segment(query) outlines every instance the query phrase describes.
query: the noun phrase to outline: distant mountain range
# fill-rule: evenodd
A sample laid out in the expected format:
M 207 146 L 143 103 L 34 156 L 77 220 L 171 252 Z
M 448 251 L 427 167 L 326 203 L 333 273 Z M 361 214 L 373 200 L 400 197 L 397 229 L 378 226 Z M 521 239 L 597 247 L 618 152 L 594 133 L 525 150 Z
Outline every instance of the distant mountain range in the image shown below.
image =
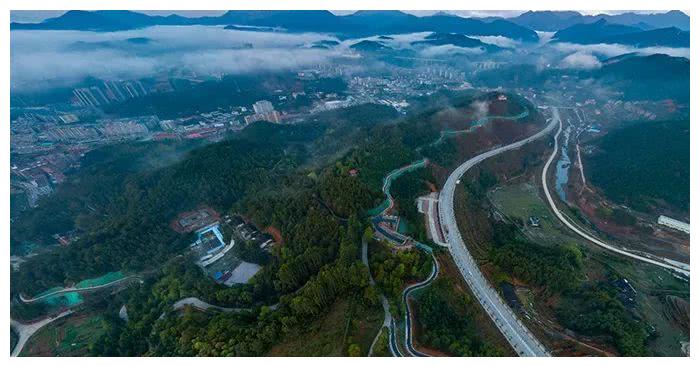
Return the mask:
M 387 50 L 391 49 L 389 47 L 380 42 L 367 40 L 364 40 L 359 42 L 355 43 L 350 46 L 351 49 L 362 52 L 374 52 Z
M 425 38 L 425 40 L 412 42 L 412 45 L 429 45 L 433 46 L 450 45 L 467 48 L 481 48 L 487 51 L 492 52 L 502 50 L 500 47 L 485 43 L 477 39 L 468 37 L 461 34 L 441 33 L 432 33 Z
M 627 99 L 636 100 L 673 99 L 683 102 L 687 102 L 689 98 L 690 84 L 690 63 L 687 58 L 670 56 L 663 54 L 657 54 L 642 56 L 632 53 L 617 56 L 603 61 L 603 66 L 594 72 L 594 77 L 605 85 L 623 92 Z
M 509 18 L 506 20 L 534 30 L 543 31 L 556 31 L 573 26 L 577 24 L 585 24 L 594 23 L 602 19 L 614 24 L 630 25 L 645 30 L 660 28 L 675 27 L 685 31 L 690 30 L 690 21 L 689 16 L 680 11 L 675 10 L 664 13 L 642 14 L 629 12 L 616 15 L 611 15 L 603 14 L 586 16 L 574 11 L 528 11 L 516 17 Z
M 690 62 L 687 58 L 679 57 L 674 57 L 663 54 L 657 54 L 642 56 L 632 53 L 617 56 L 603 61 L 603 66 L 598 72 L 599 76 L 603 76 L 621 80 L 628 79 L 655 79 L 668 80 L 683 79 L 687 80 L 690 73 Z
M 604 15 L 586 16 L 574 11 L 528 11 L 516 17 L 506 19 L 498 17 L 478 18 L 465 18 L 442 12 L 430 16 L 420 17 L 398 11 L 359 11 L 349 15 L 335 15 L 328 11 L 309 10 L 295 11 L 284 10 L 274 11 L 229 11 L 222 15 L 190 18 L 177 15 L 155 16 L 129 11 L 69 11 L 58 17 L 47 19 L 40 23 L 11 23 L 10 29 L 108 31 L 116 31 L 142 28 L 157 25 L 226 25 L 229 30 L 285 30 L 291 32 L 316 32 L 331 33 L 343 38 L 430 31 L 439 34 L 454 33 L 469 36 L 501 36 L 522 41 L 536 42 L 539 36 L 532 30 L 555 31 L 554 41 L 588 44 L 595 43 L 618 43 L 643 47 L 652 46 L 689 47 L 689 16 L 679 11 L 651 14 L 626 13 L 615 15 Z M 435 45 L 442 40 L 431 40 Z M 466 40 L 454 40 L 460 44 Z
M 585 23 L 577 24 L 567 28 L 557 31 L 552 38 L 553 41 L 567 42 L 583 44 L 600 43 L 600 40 L 607 37 L 621 35 L 629 33 L 641 32 L 643 30 L 636 27 L 618 24 L 612 24 L 602 19 L 592 24 Z
M 663 46 L 672 47 L 690 47 L 690 33 L 674 27 L 663 28 L 650 30 L 643 30 L 637 27 L 609 23 L 604 19 L 600 19 L 594 23 L 588 24 L 577 24 L 559 31 L 555 33 L 552 39 L 553 42 L 566 42 L 582 44 L 594 44 L 598 43 L 615 44 L 623 44 L 638 47 Z
M 503 19 L 496 19 L 487 21 L 473 18 L 464 18 L 452 15 L 438 14 L 431 16 L 419 17 L 398 11 L 359 11 L 350 15 L 338 16 L 328 11 L 305 10 L 301 11 L 229 11 L 219 17 L 205 17 L 189 18 L 176 15 L 165 16 L 154 16 L 128 11 L 69 11 L 59 17 L 47 19 L 40 23 L 11 23 L 10 29 L 109 31 L 127 30 L 157 25 L 239 25 L 283 28 L 295 32 L 317 32 L 332 33 L 348 37 L 431 31 L 431 32 L 454 33 L 483 36 L 502 36 L 518 40 L 536 42 L 538 37 L 535 31 Z
M 675 27 L 663 28 L 646 31 L 614 35 L 606 37 L 602 40 L 602 43 L 614 43 L 630 45 L 637 47 L 666 46 L 669 47 L 690 47 L 690 32 L 683 31 Z

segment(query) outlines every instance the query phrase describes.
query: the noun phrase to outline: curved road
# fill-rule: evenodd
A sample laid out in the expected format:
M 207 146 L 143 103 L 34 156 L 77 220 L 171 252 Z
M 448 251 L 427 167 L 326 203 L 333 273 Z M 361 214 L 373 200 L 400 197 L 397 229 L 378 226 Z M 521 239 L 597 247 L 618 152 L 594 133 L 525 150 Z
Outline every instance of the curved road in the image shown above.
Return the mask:
M 392 317 L 391 324 L 391 326 L 389 330 L 389 348 L 391 352 L 394 357 L 404 357 L 404 355 L 403 355 L 398 347 L 398 342 L 396 339 L 396 328 L 395 321 Z
M 404 289 L 402 297 L 405 308 L 405 333 L 404 344 L 405 348 L 411 356 L 418 357 L 428 357 L 431 355 L 428 355 L 415 349 L 413 345 L 412 326 L 411 322 L 412 317 L 408 299 L 413 292 L 426 287 L 432 283 L 439 273 L 439 265 L 433 254 L 430 253 L 433 263 L 432 273 L 424 281 L 409 286 Z
M 390 191 L 393 180 L 398 177 L 402 175 L 405 171 L 410 171 L 418 167 L 423 167 L 427 166 L 428 160 L 427 158 L 423 158 L 423 159 L 415 161 L 405 166 L 396 169 L 389 173 L 384 179 L 382 190 L 390 204 L 379 214 L 384 214 L 394 207 L 395 203 Z
M 418 283 L 407 286 L 402 293 L 402 298 L 405 309 L 405 323 L 404 346 L 409 355 L 415 357 L 427 357 L 428 355 L 415 349 L 413 345 L 411 321 L 412 321 L 411 311 L 409 306 L 408 299 L 413 292 L 426 287 L 435 280 L 439 272 L 439 265 L 434 255 L 430 253 L 433 263 L 433 267 L 430 275 L 424 280 Z M 375 337 L 369 349 L 368 356 L 371 356 L 373 350 L 384 327 L 388 327 L 389 337 L 389 349 L 394 357 L 403 357 L 396 338 L 396 328 L 395 321 L 390 312 L 389 303 L 385 296 L 381 294 L 383 310 L 384 310 L 384 320 L 382 326 Z M 362 246 L 362 262 L 369 268 L 367 249 L 367 243 L 363 237 Z M 376 285 L 370 271 L 369 276 L 370 285 Z
M 11 327 L 15 329 L 20 338 L 11 353 L 12 358 L 18 356 L 26 343 L 34 333 L 35 333 L 41 328 L 58 319 L 73 313 L 73 310 L 67 310 L 53 317 L 48 317 L 39 321 L 29 324 L 24 324 L 12 319 L 11 320 Z
M 606 243 L 588 234 L 581 230 L 566 219 L 556 206 L 554 201 L 549 191 L 548 185 L 546 177 L 548 169 L 558 152 L 558 138 L 562 130 L 562 125 L 558 109 L 553 107 L 553 122 L 557 122 L 559 126 L 558 130 L 554 138 L 555 145 L 552 153 L 546 163 L 542 171 L 541 179 L 546 198 L 551 208 L 557 217 L 564 225 L 583 238 L 597 245 L 615 253 L 638 260 L 678 272 L 687 276 L 690 274 L 689 268 L 685 268 L 632 253 Z
M 408 303 L 408 298 L 413 291 L 423 288 L 432 282 L 436 277 L 439 271 L 439 265 L 431 252 L 433 260 L 433 270 L 430 276 L 422 282 L 407 287 L 403 292 L 403 302 L 406 308 L 405 321 L 404 347 L 411 356 L 429 356 L 417 350 L 413 347 L 411 319 L 411 312 Z M 505 147 L 498 148 L 476 157 L 462 165 L 449 177 L 452 178 L 458 170 L 470 162 L 477 160 L 472 165 L 477 163 L 484 159 L 493 156 L 510 149 L 514 149 L 540 137 L 544 135 L 554 127 L 553 122 L 549 126 L 539 133 L 531 137 Z M 392 177 L 418 165 L 426 166 L 427 161 L 426 157 L 409 165 L 394 170 L 385 177 L 382 190 L 387 197 L 389 204 L 380 215 L 386 212 L 393 207 L 393 198 L 390 193 L 390 188 Z M 395 356 L 403 356 L 398 345 L 396 338 L 396 330 L 395 321 L 388 312 L 388 303 L 383 296 L 383 306 L 386 302 L 385 309 L 385 323 L 390 322 L 388 326 L 389 330 L 389 346 L 391 353 Z M 515 116 L 488 116 L 477 121 L 468 129 L 460 131 L 452 132 L 453 134 L 464 133 L 471 131 L 476 127 L 480 126 L 493 119 L 511 119 L 516 120 L 527 116 L 529 111 L 526 110 L 522 113 Z M 472 284 L 464 273 L 464 266 L 461 266 L 453 252 L 450 250 L 455 261 L 467 282 L 473 289 Z M 443 131 L 438 139 L 430 145 L 438 144 L 449 135 Z M 498 313 L 510 312 L 511 318 L 516 318 L 502 301 L 500 301 L 501 307 L 506 308 Z M 368 267 L 366 256 L 366 243 L 363 243 L 363 260 Z M 453 200 L 454 190 L 454 183 L 452 189 L 449 200 L 454 218 L 454 213 L 451 204 Z M 478 297 L 487 312 L 492 308 L 487 307 L 481 297 Z M 543 351 L 547 355 L 542 346 L 536 340 L 530 344 L 539 346 Z M 498 320 L 494 318 L 493 314 L 489 312 L 499 328 L 503 330 Z M 513 347 L 519 354 L 523 354 L 519 348 L 520 343 Z M 440 219 L 444 224 L 443 215 L 443 209 L 440 209 Z M 370 355 L 372 349 L 379 335 L 378 333 L 370 349 Z M 471 165 L 460 173 L 457 177 L 461 176 Z M 508 334 L 504 331 L 504 335 L 510 341 Z M 529 352 L 524 353 L 529 356 L 532 349 L 528 349 Z M 531 339 L 535 338 L 527 331 Z M 447 230 L 443 229 L 444 234 L 448 234 Z M 488 284 L 482 276 L 483 283 Z M 462 244 L 462 248 L 466 251 L 466 247 Z M 439 200 L 443 199 L 442 193 Z M 373 281 L 370 273 L 370 281 Z M 457 178 L 451 181 L 456 182 Z M 498 297 L 493 290 L 491 291 Z M 420 151 L 420 147 L 416 150 Z
M 38 297 L 30 298 L 25 298 L 21 293 L 19 296 L 20 300 L 24 303 L 33 303 L 40 300 L 56 295 L 65 293 L 78 292 L 78 293 L 83 292 L 95 290 L 115 285 L 124 281 L 135 278 L 141 280 L 140 276 L 132 275 L 112 281 L 108 283 L 102 285 L 86 287 L 79 288 L 71 287 L 61 289 Z
M 470 168 L 487 159 L 508 151 L 520 148 L 522 146 L 545 136 L 557 125 L 553 118 L 550 123 L 538 133 L 517 142 L 488 151 L 466 161 L 450 174 L 439 196 L 439 215 L 450 253 L 465 280 L 480 303 L 518 355 L 523 356 L 550 356 L 549 352 L 545 348 L 517 317 L 505 303 L 485 278 L 469 253 L 458 229 L 453 205 L 456 186 L 459 180 Z
M 185 308 L 185 306 L 191 306 L 199 310 L 206 311 L 209 309 L 214 309 L 223 312 L 239 312 L 250 311 L 250 308 L 230 308 L 213 305 L 206 302 L 196 297 L 186 297 L 174 303 L 172 309 L 177 311 Z

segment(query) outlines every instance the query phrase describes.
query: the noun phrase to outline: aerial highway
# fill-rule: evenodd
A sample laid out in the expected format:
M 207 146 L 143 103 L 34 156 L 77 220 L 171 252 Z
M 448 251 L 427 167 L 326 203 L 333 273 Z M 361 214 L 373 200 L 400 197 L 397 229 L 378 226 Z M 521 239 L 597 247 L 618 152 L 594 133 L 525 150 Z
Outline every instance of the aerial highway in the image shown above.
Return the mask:
M 633 253 L 612 245 L 606 243 L 588 234 L 580 229 L 567 219 L 557 207 L 548 188 L 547 177 L 548 168 L 558 153 L 558 138 L 562 130 L 562 124 L 558 109 L 552 108 L 552 122 L 557 123 L 559 127 L 555 135 L 554 140 L 555 145 L 552 153 L 549 157 L 542 171 L 541 179 L 545 195 L 550 207 L 556 216 L 564 225 L 583 238 L 603 248 L 621 255 L 658 266 L 689 276 L 690 272 L 688 263 L 681 265 L 669 263 Z
M 458 228 L 454 210 L 454 193 L 459 180 L 470 168 L 487 159 L 498 155 L 504 152 L 517 149 L 524 145 L 543 137 L 553 130 L 557 123 L 553 118 L 544 129 L 533 135 L 517 142 L 488 151 L 470 159 L 463 163 L 450 174 L 439 196 L 439 216 L 446 239 L 449 245 L 448 249 L 463 277 L 480 303 L 517 354 L 521 356 L 550 356 L 549 352 L 521 322 L 505 303 L 483 275 L 467 249 Z
M 446 236 L 447 244 L 440 244 L 449 247 L 451 253 L 463 276 L 476 295 L 482 305 L 518 354 L 532 356 L 549 355 L 545 349 L 517 318 L 488 284 L 481 274 L 468 253 L 460 237 L 457 239 Z M 471 167 L 488 158 L 509 150 L 517 148 L 549 133 L 556 125 L 552 121 L 545 129 L 530 137 L 504 147 L 499 147 L 471 159 L 460 166 L 451 175 L 438 199 L 440 223 L 443 228 L 442 232 L 448 235 L 452 233 L 459 234 L 454 217 L 454 211 L 452 206 L 455 186 L 459 178 Z M 406 311 L 404 341 L 404 348 L 409 356 L 429 356 L 413 348 L 412 331 L 412 319 L 408 299 L 411 293 L 430 284 L 436 277 L 439 270 L 437 262 L 433 255 L 433 270 L 430 276 L 424 281 L 407 287 L 403 293 L 403 301 Z M 385 214 L 393 208 L 393 198 L 390 192 L 392 180 L 408 170 L 428 164 L 425 158 L 394 170 L 385 177 L 382 190 L 386 196 L 388 204 L 379 215 Z M 474 127 L 479 127 L 491 120 L 499 118 L 517 120 L 525 117 L 529 114 L 528 110 L 515 116 L 488 116 L 472 123 L 470 128 L 455 133 L 462 133 L 472 131 Z M 397 343 L 395 321 L 392 317 L 389 329 L 389 345 L 391 353 L 395 356 L 404 356 Z M 390 242 L 393 238 L 404 239 L 403 235 L 388 229 L 384 229 Z M 451 212 L 452 223 L 454 230 L 450 231 L 450 225 L 443 219 L 448 217 L 445 213 L 445 208 Z M 437 144 L 443 140 L 447 135 L 443 133 L 433 144 Z M 479 274 L 476 285 L 472 274 Z M 366 252 L 363 252 L 363 259 L 367 265 Z M 382 232 L 380 226 L 375 226 L 375 230 Z M 445 190 L 450 186 L 449 193 L 445 195 Z M 460 246 L 454 245 L 455 241 L 459 241 Z M 363 251 L 366 251 L 366 244 L 363 244 Z M 478 294 L 475 288 L 481 289 Z M 449 202 L 448 206 L 443 202 Z M 461 249 L 455 250 L 456 246 Z

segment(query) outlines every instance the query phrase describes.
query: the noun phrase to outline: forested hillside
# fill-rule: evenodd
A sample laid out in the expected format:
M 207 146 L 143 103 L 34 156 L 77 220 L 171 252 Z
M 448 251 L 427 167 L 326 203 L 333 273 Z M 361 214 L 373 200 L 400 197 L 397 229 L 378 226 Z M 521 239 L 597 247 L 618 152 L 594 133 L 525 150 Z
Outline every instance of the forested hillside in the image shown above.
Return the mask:
M 689 121 L 644 122 L 634 123 L 612 132 L 595 142 L 597 150 L 590 158 L 586 159 L 585 166 L 590 173 L 590 179 L 593 184 L 602 188 L 606 195 L 616 201 L 641 210 L 647 210 L 661 200 L 675 208 L 688 211 L 690 203 L 690 131 Z
M 315 121 L 304 125 L 275 125 L 267 123 L 254 123 L 239 135 L 224 141 L 191 151 L 174 164 L 137 169 L 147 161 L 159 156 L 145 153 L 160 146 L 151 144 L 119 147 L 95 152 L 88 156 L 85 169 L 79 171 L 54 195 L 43 201 L 37 209 L 24 213 L 12 226 L 12 240 L 16 247 L 25 242 L 50 244 L 54 233 L 77 229 L 81 238 L 69 246 L 34 257 L 13 276 L 13 289 L 31 294 L 55 286 L 116 270 L 139 271 L 161 263 L 183 248 L 189 240 L 170 229 L 167 224 L 180 212 L 202 205 L 209 205 L 225 213 L 243 198 L 266 197 L 266 192 L 280 193 L 279 189 L 285 188 L 289 196 L 306 197 L 303 193 L 314 185 L 297 167 L 306 162 L 327 160 L 326 152 L 316 153 L 316 143 L 334 134 L 343 134 L 345 139 L 338 139 L 333 143 L 336 150 L 343 150 L 358 134 L 357 129 L 367 131 L 372 125 L 392 117 L 390 107 L 366 105 L 319 115 Z
M 119 169 L 120 179 L 112 181 L 82 170 L 71 177 L 74 189 L 57 192 L 22 221 L 23 239 L 39 241 L 52 231 L 42 230 L 49 214 L 43 208 L 58 208 L 74 201 L 82 204 L 65 212 L 61 230 L 77 228 L 82 237 L 65 248 L 56 248 L 31 258 L 12 274 L 13 293 L 35 294 L 46 289 L 117 270 L 144 275 L 145 283 L 132 287 L 107 307 L 118 309 L 124 302 L 129 310 L 129 322 L 108 318 L 108 331 L 91 349 L 94 355 L 164 355 L 237 356 L 266 354 L 293 331 L 301 333 L 339 301 L 363 309 L 380 308 L 377 289 L 368 286 L 368 269 L 359 260 L 362 231 L 368 226 L 366 212 L 383 200 L 382 179 L 388 172 L 421 157 L 417 148 L 437 139 L 440 131 L 431 119 L 434 109 L 397 121 L 394 109 L 385 106 L 365 105 L 316 115 L 312 121 L 297 125 L 255 124 L 221 142 L 191 150 L 175 163 L 130 170 L 129 158 L 138 163 L 139 150 L 114 150 L 129 153 L 115 159 L 107 150 L 94 157 L 94 169 L 111 164 Z M 246 285 L 227 288 L 215 285 L 194 268 L 184 249 L 193 238 L 174 232 L 168 225 L 178 213 L 205 204 L 223 213 L 242 213 L 260 228 L 275 227 L 281 234 L 282 245 L 277 245 L 259 273 Z M 424 278 L 431 262 L 417 253 L 394 256 L 387 251 L 372 254 L 378 286 L 396 302 L 402 283 Z M 395 193 L 401 215 L 418 224 L 413 197 L 426 191 L 427 170 L 404 177 Z M 225 307 L 251 307 L 250 312 L 207 314 L 186 310 L 183 317 L 169 311 L 173 302 L 184 297 L 198 297 Z M 450 104 L 468 106 L 472 98 L 458 97 Z M 345 350 L 356 354 L 360 344 L 356 340 Z M 84 192 L 76 189 L 91 181 Z M 422 230 L 415 227 L 417 237 L 423 237 Z M 277 305 L 275 311 L 265 306 Z

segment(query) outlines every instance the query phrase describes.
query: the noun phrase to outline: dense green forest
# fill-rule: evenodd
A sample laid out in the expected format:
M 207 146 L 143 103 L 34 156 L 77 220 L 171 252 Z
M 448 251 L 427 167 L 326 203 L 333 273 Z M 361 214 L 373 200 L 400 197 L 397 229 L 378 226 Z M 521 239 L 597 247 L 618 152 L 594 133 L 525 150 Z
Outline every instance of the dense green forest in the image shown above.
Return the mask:
M 584 280 L 584 275 L 581 268 L 583 257 L 581 249 L 574 245 L 563 245 L 556 247 L 543 247 L 521 237 L 514 226 L 500 223 L 494 223 L 494 245 L 489 258 L 502 271 L 529 284 L 542 288 L 545 296 L 556 296 L 560 301 L 554 309 L 558 319 L 567 327 L 585 335 L 608 338 L 623 356 L 642 356 L 647 354 L 645 343 L 649 336 L 643 323 L 635 319 L 630 311 L 625 308 L 618 298 L 619 291 L 605 281 Z
M 484 342 L 482 337 L 473 320 L 476 316 L 473 311 L 475 307 L 479 307 L 478 302 L 466 294 L 457 291 L 447 278 L 439 278 L 419 296 L 417 304 L 417 319 L 421 329 L 419 336 L 420 342 L 431 347 L 436 348 L 457 356 L 501 356 L 505 354 L 503 350 Z
M 320 199 L 327 205 L 333 213 L 341 217 L 346 218 L 353 214 L 360 214 L 361 211 L 372 206 L 379 200 L 381 200 L 381 191 L 376 189 L 373 190 L 358 177 L 350 174 L 351 167 L 344 167 L 339 163 L 334 167 L 327 170 L 320 179 L 320 185 L 319 189 Z
M 503 271 L 530 284 L 545 288 L 550 295 L 574 289 L 580 285 L 582 276 L 581 269 L 583 256 L 580 249 L 575 245 L 563 245 L 556 247 L 545 247 L 531 242 L 517 235 L 515 227 L 495 222 L 494 229 L 494 245 L 489 255 L 489 260 Z
M 410 282 L 414 282 L 421 281 L 427 278 L 432 268 L 432 261 L 429 256 L 419 250 L 401 251 L 394 253 L 385 245 L 380 242 L 373 241 L 371 245 L 371 251 L 369 261 L 372 274 L 379 288 L 382 292 L 389 300 L 394 314 L 402 313 L 403 309 L 399 306 L 401 303 L 401 294 L 406 285 Z
M 81 167 L 77 173 L 73 172 L 68 174 L 68 180 L 59 186 L 55 194 L 41 200 L 37 208 L 20 213 L 11 225 L 11 249 L 15 254 L 21 251 L 20 245 L 24 241 L 46 244 L 55 241 L 50 237 L 56 233 L 65 232 L 76 228 L 82 231 L 88 231 L 99 223 L 100 219 L 110 215 L 110 207 L 122 192 L 123 187 L 129 178 L 167 166 L 183 158 L 186 153 L 202 144 L 194 141 L 186 142 L 169 142 L 129 143 L 99 148 L 86 154 L 81 161 Z
M 637 122 L 613 131 L 593 143 L 598 148 L 592 157 L 586 158 L 585 167 L 590 173 L 590 179 L 593 184 L 602 188 L 607 196 L 616 201 L 642 211 L 647 211 L 656 204 L 656 200 L 661 200 L 675 208 L 688 211 L 690 202 L 690 130 L 689 121 Z
M 273 167 L 284 157 L 280 148 L 265 147 L 243 140 L 229 141 L 193 151 L 180 162 L 162 169 L 129 177 L 122 186 L 110 189 L 121 193 L 113 198 L 105 208 L 107 215 L 99 219 L 99 223 L 66 248 L 31 258 L 13 277 L 15 284 L 22 283 L 22 290 L 31 294 L 54 285 L 81 279 L 115 270 L 138 271 L 164 262 L 174 253 L 183 249 L 188 239 L 169 228 L 168 224 L 180 211 L 189 210 L 202 204 L 209 204 L 220 210 L 224 210 L 255 188 L 268 182 L 274 177 Z
M 621 100 L 657 100 L 672 99 L 682 103 L 689 102 L 690 81 L 688 76 L 690 75 L 690 62 L 688 58 L 682 57 L 674 57 L 661 53 L 657 53 L 649 56 L 639 56 L 621 55 L 614 61 L 603 62 L 603 67 L 590 71 L 590 76 L 596 78 L 608 88 L 621 92 Z
M 648 354 L 645 344 L 649 336 L 643 323 L 633 318 L 620 301 L 618 295 L 618 291 L 609 284 L 601 282 L 593 282 L 572 291 L 568 292 L 557 309 L 557 315 L 566 327 L 587 335 L 606 335 L 623 356 L 644 356 Z
M 127 304 L 130 320 L 126 323 L 114 318 L 110 323 L 110 331 L 92 346 L 92 355 L 130 356 L 137 355 L 179 356 L 248 356 L 261 355 L 293 329 L 302 328 L 321 314 L 340 297 L 358 297 L 368 306 L 379 306 L 377 293 L 369 288 L 367 269 L 359 260 L 359 248 L 362 225 L 355 219 L 351 219 L 345 230 L 341 231 L 337 254 L 332 261 L 322 266 L 317 274 L 296 291 L 281 298 L 275 311 L 266 306 L 255 308 L 249 312 L 235 313 L 202 313 L 186 309 L 182 317 L 167 307 L 181 297 L 199 294 L 204 297 L 212 292 L 197 288 L 198 278 L 203 276 L 182 271 L 183 264 L 175 264 L 164 267 L 160 279 L 130 289 Z M 166 318 L 159 318 L 162 312 L 166 312 Z M 318 233 L 324 232 L 320 227 Z
M 425 227 L 423 214 L 419 213 L 416 204 L 417 198 L 430 192 L 428 184 L 435 181 L 431 173 L 428 168 L 422 168 L 415 171 L 405 173 L 392 183 L 391 191 L 396 203 L 398 213 L 402 221 L 408 222 L 408 235 L 417 240 L 424 243 L 429 242 Z

